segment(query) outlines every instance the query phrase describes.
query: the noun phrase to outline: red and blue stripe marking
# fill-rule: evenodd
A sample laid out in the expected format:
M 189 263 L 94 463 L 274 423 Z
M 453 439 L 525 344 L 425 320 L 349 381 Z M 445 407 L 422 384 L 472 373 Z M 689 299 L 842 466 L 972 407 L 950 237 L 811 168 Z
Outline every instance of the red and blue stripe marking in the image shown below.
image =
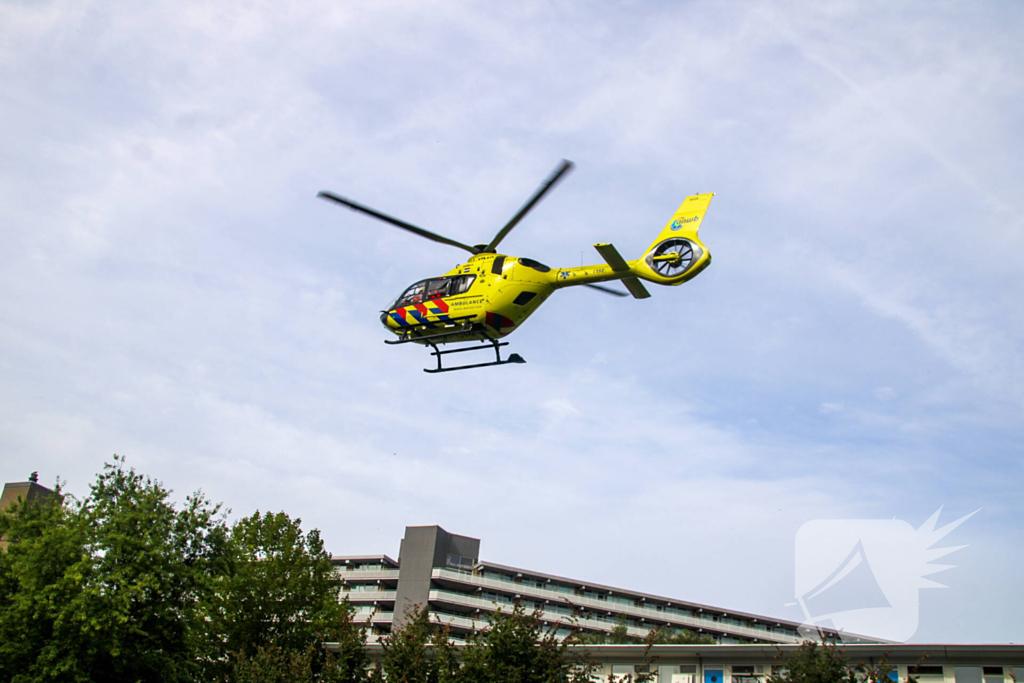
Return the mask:
M 487 326 L 491 327 L 496 330 L 500 331 L 504 328 L 513 328 L 516 324 L 509 318 L 493 312 L 486 312 L 485 322 Z
M 438 321 L 446 321 L 450 319 L 448 304 L 440 298 L 428 302 L 402 307 L 388 313 L 389 317 L 400 327 L 421 326 L 432 328 L 436 326 L 433 321 L 426 319 L 431 315 L 436 316 Z

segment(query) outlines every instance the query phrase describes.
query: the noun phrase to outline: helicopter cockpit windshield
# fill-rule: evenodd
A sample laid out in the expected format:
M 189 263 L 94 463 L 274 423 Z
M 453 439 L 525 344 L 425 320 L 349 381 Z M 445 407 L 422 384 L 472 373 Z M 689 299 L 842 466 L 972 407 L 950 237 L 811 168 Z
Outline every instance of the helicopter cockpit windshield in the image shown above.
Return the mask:
M 411 305 L 421 304 L 425 301 L 462 294 L 468 291 L 475 279 L 475 275 L 459 275 L 461 276 L 437 278 L 418 282 L 409 287 L 394 303 L 389 310 Z

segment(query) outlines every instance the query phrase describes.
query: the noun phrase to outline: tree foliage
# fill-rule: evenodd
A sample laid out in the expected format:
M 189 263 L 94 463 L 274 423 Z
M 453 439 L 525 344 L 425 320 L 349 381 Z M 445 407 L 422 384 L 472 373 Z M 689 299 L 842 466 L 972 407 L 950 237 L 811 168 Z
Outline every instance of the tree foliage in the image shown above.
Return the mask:
M 557 626 L 544 627 L 540 611 L 527 612 L 522 603 L 516 603 L 510 612 L 498 611 L 489 616 L 489 623 L 487 627 L 472 634 L 462 653 L 461 681 L 478 683 L 581 683 L 589 680 L 594 666 L 583 653 L 570 649 L 570 639 L 559 640 L 556 635 Z
M 196 493 L 175 507 L 169 489 L 128 467 L 124 458 L 117 456 L 97 477 L 84 501 L 60 495 L 39 501 L 17 503 L 0 514 L 0 533 L 8 543 L 0 553 L 0 683 L 31 681 L 181 681 L 252 680 L 277 666 L 287 680 L 295 680 L 296 667 L 308 667 L 311 682 L 355 683 L 364 679 L 365 657 L 363 631 L 352 623 L 348 602 L 339 603 L 330 560 L 316 531 L 303 534 L 299 523 L 283 514 L 255 514 L 228 528 L 219 507 Z M 327 653 L 324 642 L 338 642 L 338 652 Z
M 779 655 L 782 662 L 782 668 L 767 679 L 766 683 L 892 683 L 894 667 L 889 663 L 888 653 L 873 664 L 859 663 L 851 665 L 845 651 L 834 641 L 823 636 L 819 642 L 805 640 L 795 652 L 787 656 Z M 916 677 L 908 676 L 907 683 L 916 683 Z M 927 658 L 926 654 L 918 663 L 920 665 Z
M 82 561 L 85 555 L 86 540 L 84 526 L 73 523 L 75 511 L 69 501 L 58 496 L 39 502 L 20 501 L 0 514 L 0 534 L 9 543 L 5 552 L 0 550 L 0 681 L 87 680 L 86 672 L 77 666 L 67 651 L 69 640 L 78 630 L 74 616 L 68 607 L 80 590 L 80 581 L 71 569 Z
M 645 641 L 651 644 L 716 644 L 714 638 L 707 634 L 695 632 L 685 628 L 681 629 L 677 629 L 666 627 L 660 627 L 651 631 L 648 635 Z
M 232 663 L 232 683 L 306 683 L 314 680 L 312 664 L 312 650 L 298 651 L 288 650 L 279 646 L 259 646 L 253 654 L 239 653 Z
M 334 680 L 359 680 L 365 665 L 364 632 L 353 623 L 351 609 L 347 601 L 339 601 L 335 571 L 316 529 L 303 534 L 300 519 L 292 519 L 284 513 L 256 513 L 233 524 L 229 534 L 227 567 L 209 601 L 208 617 L 212 636 L 210 641 L 219 647 L 215 657 L 221 671 L 237 667 L 233 662 L 269 662 L 280 653 L 308 653 L 309 664 L 316 679 L 327 676 Z M 324 647 L 325 642 L 339 642 L 339 653 L 329 654 Z
M 544 627 L 539 611 L 529 612 L 518 602 L 511 611 L 491 613 L 486 627 L 470 635 L 467 644 L 457 649 L 451 644 L 446 626 L 430 622 L 428 608 L 419 606 L 407 613 L 404 624 L 382 639 L 383 655 L 371 678 L 372 683 L 516 683 L 582 683 L 590 680 L 594 667 L 585 655 L 570 647 L 575 640 L 560 640 L 556 635 L 557 627 Z
M 446 627 L 430 622 L 428 609 L 424 606 L 416 606 L 406 612 L 404 623 L 380 639 L 383 652 L 380 663 L 373 672 L 373 682 L 385 681 L 389 683 L 452 683 L 459 680 L 460 664 Z
M 84 525 L 87 542 L 82 560 L 71 569 L 81 589 L 67 607 L 79 625 L 77 658 L 86 662 L 91 676 L 101 680 L 158 681 L 190 680 L 196 674 L 193 653 L 203 622 L 202 605 L 223 567 L 227 531 L 219 508 L 197 493 L 188 497 L 180 510 L 169 500 L 171 492 L 160 484 L 126 467 L 124 458 L 117 458 L 98 477 L 79 513 L 78 523 Z
M 854 671 L 849 665 L 845 653 L 836 643 L 823 639 L 819 642 L 807 640 L 803 642 L 795 652 L 783 658 L 782 669 L 768 677 L 767 683 L 857 683 L 857 677 Z
M 0 563 L 0 581 L 6 593 L 0 618 L 4 655 L 0 681 L 190 681 L 197 669 L 193 651 L 196 623 L 201 619 L 198 606 L 218 569 L 226 532 L 218 510 L 200 495 L 190 496 L 180 511 L 169 500 L 169 490 L 126 467 L 124 459 L 115 455 L 114 464 L 107 464 L 82 503 L 58 496 L 39 503 L 18 504 L 3 514 L 1 523 L 10 543 Z
M 714 638 L 706 634 L 699 633 L 686 629 L 676 629 L 669 627 L 660 627 L 650 630 L 644 637 L 629 635 L 628 626 L 624 617 L 620 617 L 610 633 L 579 633 L 574 635 L 574 641 L 583 645 L 598 644 L 640 644 L 645 643 L 649 645 L 660 644 L 715 644 Z

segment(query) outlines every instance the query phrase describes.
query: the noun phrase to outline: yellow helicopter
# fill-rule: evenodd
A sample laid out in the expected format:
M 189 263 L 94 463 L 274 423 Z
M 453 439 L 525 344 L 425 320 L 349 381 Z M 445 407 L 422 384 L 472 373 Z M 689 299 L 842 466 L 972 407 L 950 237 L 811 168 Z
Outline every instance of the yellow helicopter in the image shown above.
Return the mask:
M 629 294 L 595 284 L 619 279 L 633 297 L 640 299 L 651 296 L 640 280 L 666 285 L 678 285 L 693 278 L 711 263 L 711 254 L 698 238 L 698 230 L 714 193 L 688 196 L 644 254 L 635 261 L 625 261 L 613 245 L 604 242 L 593 245 L 606 263 L 597 265 L 554 269 L 529 258 L 517 258 L 495 253 L 500 242 L 556 183 L 574 166 L 565 159 L 489 243 L 470 246 L 410 224 L 324 190 L 317 195 L 429 239 L 468 251 L 472 257 L 441 276 L 422 280 L 408 287 L 381 315 L 381 322 L 399 338 L 385 341 L 389 344 L 415 343 L 431 347 L 438 367 L 423 370 L 429 373 L 526 362 L 515 352 L 502 360 L 500 348 L 509 344 L 498 341 L 518 328 L 556 289 L 584 285 L 621 297 Z M 441 358 L 449 353 L 493 349 L 496 360 L 446 368 Z M 438 344 L 468 343 L 457 348 L 438 350 Z

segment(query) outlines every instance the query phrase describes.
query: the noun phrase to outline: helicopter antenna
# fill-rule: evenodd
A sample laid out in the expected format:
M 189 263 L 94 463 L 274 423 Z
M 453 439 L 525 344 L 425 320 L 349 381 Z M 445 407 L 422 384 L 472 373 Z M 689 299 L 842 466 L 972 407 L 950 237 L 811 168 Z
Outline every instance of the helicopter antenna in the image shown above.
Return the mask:
M 539 201 L 574 165 L 571 161 L 563 159 L 557 168 L 534 194 L 513 217 L 495 236 L 489 244 L 480 251 L 484 253 L 494 253 L 497 246 L 518 223 Z
M 326 191 L 320 191 L 317 196 L 336 202 L 354 210 L 361 212 L 431 240 L 463 249 L 473 254 L 477 254 L 482 250 L 478 247 L 473 247 L 418 227 L 372 209 L 345 198 Z

